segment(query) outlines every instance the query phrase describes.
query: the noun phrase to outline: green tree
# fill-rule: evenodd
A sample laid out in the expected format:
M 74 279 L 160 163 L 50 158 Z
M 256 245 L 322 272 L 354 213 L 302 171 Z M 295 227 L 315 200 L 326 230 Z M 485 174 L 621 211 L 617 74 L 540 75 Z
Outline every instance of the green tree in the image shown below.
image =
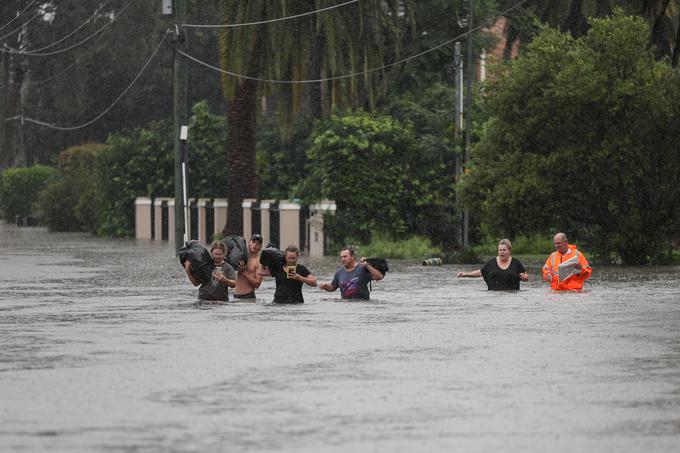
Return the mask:
M 84 144 L 66 150 L 59 154 L 58 167 L 61 177 L 50 182 L 39 194 L 39 201 L 40 209 L 43 213 L 43 221 L 52 231 L 79 231 L 96 232 L 99 223 L 98 218 L 99 211 L 96 202 L 96 179 L 92 177 L 95 170 L 96 155 L 106 149 L 105 145 L 99 144 Z
M 340 240 L 344 239 L 367 243 L 374 232 L 386 233 L 391 237 L 402 237 L 407 231 L 407 220 L 403 214 L 415 206 L 413 189 L 419 182 L 410 178 L 414 174 L 413 167 L 417 165 L 415 141 L 412 130 L 389 117 L 361 112 L 341 116 L 335 115 L 321 121 L 310 138 L 309 159 L 313 164 L 302 192 L 307 200 L 332 199 L 337 203 L 334 237 Z
M 58 171 L 54 168 L 40 165 L 36 165 L 31 167 L 15 168 L 9 168 L 2 171 L 0 179 L 0 210 L 3 216 L 7 221 L 12 222 L 21 218 L 37 215 L 39 214 L 36 204 L 39 192 L 52 180 L 59 177 Z
M 618 255 L 624 263 L 633 264 L 662 259 L 668 251 L 670 240 L 678 237 L 680 191 L 674 183 L 680 176 L 678 140 L 680 131 L 677 120 L 680 103 L 680 76 L 665 62 L 656 61 L 647 44 L 649 29 L 642 18 L 628 17 L 618 10 L 612 17 L 592 20 L 588 33 L 579 40 L 545 27 L 519 59 L 501 67 L 486 89 L 484 106 L 491 116 L 474 151 L 472 172 L 464 179 L 463 190 L 468 204 L 482 220 L 482 228 L 489 234 L 514 236 L 518 234 L 547 233 L 563 230 L 584 241 L 605 260 Z
M 331 76 L 364 70 L 380 64 L 389 48 L 395 49 L 399 42 L 393 37 L 403 21 L 398 8 L 405 3 L 391 0 L 384 2 L 362 2 L 295 21 L 281 21 L 255 27 L 238 27 L 225 29 L 221 37 L 221 59 L 223 67 L 247 77 L 294 80 L 304 79 L 309 76 Z M 227 230 L 238 233 L 242 228 L 241 201 L 245 198 L 256 198 L 258 187 L 256 169 L 256 126 L 260 85 L 254 80 L 225 76 L 222 83 L 225 96 L 229 102 L 227 154 L 231 174 L 239 176 L 230 179 L 228 189 L 229 209 Z M 223 0 L 221 4 L 225 23 L 243 23 L 283 17 L 333 5 L 328 1 L 280 2 Z M 328 105 L 372 105 L 375 98 L 375 84 L 380 78 L 379 72 L 315 86 L 317 91 L 313 98 L 319 103 L 322 97 L 328 99 Z M 292 124 L 290 117 L 300 110 L 303 89 L 299 84 L 269 86 L 265 88 L 277 93 L 278 118 L 283 125 Z M 310 108 L 313 114 L 321 109 L 317 105 Z

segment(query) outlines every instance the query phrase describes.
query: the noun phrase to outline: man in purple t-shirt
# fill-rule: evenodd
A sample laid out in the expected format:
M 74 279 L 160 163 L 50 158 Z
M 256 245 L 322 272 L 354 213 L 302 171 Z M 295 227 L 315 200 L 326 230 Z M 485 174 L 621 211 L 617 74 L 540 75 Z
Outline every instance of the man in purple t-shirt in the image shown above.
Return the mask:
M 339 286 L 342 299 L 369 299 L 369 294 L 368 283 L 372 280 L 382 280 L 383 274 L 368 263 L 364 257 L 360 258 L 360 263 L 356 261 L 354 248 L 348 247 L 344 247 L 340 252 L 340 260 L 343 266 L 337 270 L 331 283 L 325 282 L 320 284 L 319 288 L 323 289 L 330 292 L 335 291 Z

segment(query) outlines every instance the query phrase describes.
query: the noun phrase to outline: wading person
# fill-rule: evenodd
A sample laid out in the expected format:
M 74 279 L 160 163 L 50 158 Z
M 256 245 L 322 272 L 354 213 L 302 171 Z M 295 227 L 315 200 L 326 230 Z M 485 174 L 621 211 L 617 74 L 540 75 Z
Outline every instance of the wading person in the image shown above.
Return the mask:
M 522 263 L 511 256 L 512 244 L 508 239 L 501 239 L 498 244 L 498 256 L 490 260 L 480 269 L 470 272 L 458 272 L 457 278 L 469 277 L 474 278 L 483 277 L 489 290 L 520 290 L 520 281 L 528 282 L 528 276 Z
M 228 287 L 234 288 L 237 283 L 235 279 L 235 270 L 224 259 L 226 252 L 226 248 L 223 242 L 217 241 L 213 241 L 210 247 L 210 251 L 215 267 L 210 282 L 202 283 L 191 273 L 191 263 L 187 259 L 184 264 L 185 270 L 190 281 L 196 286 L 200 285 L 198 293 L 198 299 L 214 301 L 228 301 Z
M 238 270 L 236 281 L 236 287 L 234 291 L 234 297 L 237 299 L 256 299 L 255 290 L 261 285 L 262 277 L 258 272 L 259 268 L 259 253 L 262 247 L 262 236 L 258 234 L 253 234 L 247 244 L 249 257 L 247 263 L 240 262 L 241 265 Z
M 543 267 L 542 272 L 544 280 L 550 283 L 552 290 L 581 290 L 585 280 L 591 276 L 592 270 L 584 255 L 579 251 L 575 245 L 568 244 L 567 236 L 563 233 L 557 233 L 554 237 L 554 244 L 556 251 L 551 254 L 546 261 Z
M 298 264 L 299 254 L 299 249 L 294 245 L 290 245 L 284 250 L 285 264 L 282 266 L 274 266 L 271 268 L 261 268 L 260 275 L 270 275 L 275 278 L 276 288 L 273 302 L 283 304 L 303 303 L 304 301 L 302 290 L 303 283 L 316 288 L 317 283 L 316 279 L 304 265 Z
M 384 276 L 381 272 L 367 262 L 363 256 L 359 262 L 356 261 L 354 248 L 349 247 L 344 247 L 340 252 L 340 259 L 342 266 L 336 272 L 331 283 L 326 282 L 319 284 L 320 288 L 330 292 L 340 289 L 342 299 L 370 299 L 370 294 L 368 285 L 371 280 L 381 280 Z

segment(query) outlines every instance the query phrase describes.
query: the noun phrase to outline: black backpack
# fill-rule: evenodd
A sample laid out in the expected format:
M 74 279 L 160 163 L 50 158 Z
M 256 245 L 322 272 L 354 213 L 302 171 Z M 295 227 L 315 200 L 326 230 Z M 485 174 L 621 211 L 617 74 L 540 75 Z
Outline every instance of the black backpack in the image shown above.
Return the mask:
M 241 261 L 245 264 L 247 264 L 249 256 L 246 240 L 242 237 L 237 235 L 231 235 L 224 238 L 222 242 L 224 243 L 226 248 L 225 259 L 236 271 L 240 266 L 239 262 Z
M 269 246 L 262 250 L 260 257 L 260 264 L 270 269 L 283 266 L 285 263 L 285 259 L 284 252 L 274 247 Z
M 212 257 L 208 249 L 196 240 L 190 240 L 184 244 L 184 246 L 179 249 L 179 259 L 180 263 L 184 268 L 184 264 L 188 259 L 191 264 L 190 273 L 202 283 L 208 283 L 211 281 L 214 264 Z
M 378 270 L 381 274 L 385 275 L 385 273 L 389 271 L 388 265 L 386 260 L 381 258 L 367 258 L 366 261 L 373 267 Z

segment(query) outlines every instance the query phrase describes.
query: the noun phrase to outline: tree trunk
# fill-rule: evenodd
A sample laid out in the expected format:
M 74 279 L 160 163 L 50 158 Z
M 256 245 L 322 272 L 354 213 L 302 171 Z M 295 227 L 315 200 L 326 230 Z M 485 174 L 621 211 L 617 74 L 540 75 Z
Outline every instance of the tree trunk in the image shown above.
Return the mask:
M 671 63 L 672 67 L 677 68 L 680 57 L 680 19 L 679 19 L 677 27 L 675 43 L 673 50 L 673 54 L 671 58 Z
M 662 0 L 660 7 L 654 12 L 653 21 L 650 38 L 650 44 L 654 46 L 655 56 L 659 59 L 671 55 L 671 50 L 669 44 L 665 38 L 663 31 L 663 23 L 667 8 L 670 0 Z
M 583 0 L 573 0 L 571 4 L 571 10 L 565 22 L 565 28 L 576 38 L 584 36 L 586 34 L 588 26 L 587 21 L 583 13 Z
M 228 209 L 227 224 L 223 231 L 223 235 L 232 234 L 243 234 L 243 217 L 242 202 L 244 198 L 257 198 L 256 147 L 257 88 L 257 81 L 245 80 L 237 85 L 233 99 L 230 103 L 228 115 L 228 127 L 227 156 L 229 168 L 227 190 Z
M 2 113 L 0 128 L 0 169 L 9 167 L 26 166 L 27 162 L 23 142 L 23 126 L 21 121 L 14 117 L 20 117 L 22 113 L 22 87 L 24 80 L 24 71 L 21 65 L 19 56 L 3 53 L 3 78 L 6 85 L 3 89 L 3 100 L 0 113 Z M 15 118 L 7 122 L 6 118 Z
M 317 80 L 321 78 L 323 61 L 322 54 L 322 50 L 324 46 L 324 38 L 322 32 L 317 32 L 314 37 L 314 42 L 312 47 L 309 78 L 313 80 Z M 322 82 L 312 83 L 310 87 L 310 111 L 313 118 L 320 118 L 323 113 Z

